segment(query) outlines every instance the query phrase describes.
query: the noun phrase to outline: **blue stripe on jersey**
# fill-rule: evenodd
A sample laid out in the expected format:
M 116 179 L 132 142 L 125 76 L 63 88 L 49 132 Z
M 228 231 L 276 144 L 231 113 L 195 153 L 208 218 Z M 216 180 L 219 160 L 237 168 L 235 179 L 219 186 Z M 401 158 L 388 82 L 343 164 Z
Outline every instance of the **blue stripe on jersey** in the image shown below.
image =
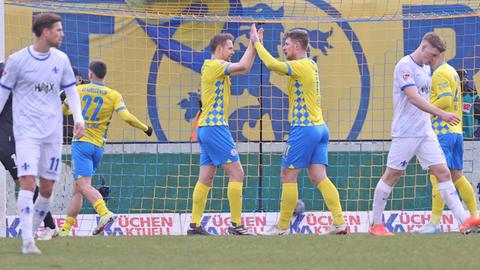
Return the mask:
M 0 82 L 0 86 L 5 89 L 11 91 L 12 91 L 12 88 L 5 85 L 1 83 Z
M 405 88 L 412 86 L 415 86 L 415 84 L 411 83 L 413 84 L 407 84 L 401 87 L 402 92 Z
M 116 108 L 116 112 L 123 111 L 121 110 L 125 110 L 128 109 L 124 106 L 121 107 L 120 106 L 117 110 Z
M 290 65 L 288 64 L 290 63 L 285 62 L 286 65 L 288 70 L 287 73 L 288 76 L 291 76 L 292 74 L 292 70 Z
M 65 85 L 63 85 L 59 86 L 63 89 L 65 89 L 72 86 L 76 84 L 76 82 L 72 82 L 72 83 Z
M 225 69 L 224 74 L 225 75 L 229 75 L 230 74 L 229 70 L 231 63 L 229 63 Z
M 445 96 L 452 96 L 452 93 L 450 92 L 446 92 L 441 94 L 437 97 L 437 100 Z
M 44 58 L 38 58 L 33 55 L 30 50 L 30 47 L 27 48 L 27 49 L 31 57 L 32 57 L 36 60 L 41 61 L 43 61 L 49 58 L 50 54 L 51 54 L 49 50 L 49 52 L 48 55 Z

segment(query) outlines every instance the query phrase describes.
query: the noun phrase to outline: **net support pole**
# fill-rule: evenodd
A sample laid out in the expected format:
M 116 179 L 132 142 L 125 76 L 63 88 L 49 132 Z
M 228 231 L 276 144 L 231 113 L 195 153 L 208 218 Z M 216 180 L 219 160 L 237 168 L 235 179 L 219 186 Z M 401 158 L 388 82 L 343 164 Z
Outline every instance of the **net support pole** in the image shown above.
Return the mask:
M 259 157 L 258 164 L 258 205 L 257 212 L 264 212 L 263 203 L 263 65 L 264 64 L 260 63 L 260 86 L 259 84 L 260 90 L 259 101 L 260 105 L 260 109 L 259 130 Z
M 6 180 L 6 171 L 2 165 L 0 168 L 0 237 L 6 237 L 6 199 L 7 195 Z M 3 62 L 5 61 L 5 26 L 4 13 L 5 15 L 4 8 L 4 1 L 0 0 L 0 61 Z

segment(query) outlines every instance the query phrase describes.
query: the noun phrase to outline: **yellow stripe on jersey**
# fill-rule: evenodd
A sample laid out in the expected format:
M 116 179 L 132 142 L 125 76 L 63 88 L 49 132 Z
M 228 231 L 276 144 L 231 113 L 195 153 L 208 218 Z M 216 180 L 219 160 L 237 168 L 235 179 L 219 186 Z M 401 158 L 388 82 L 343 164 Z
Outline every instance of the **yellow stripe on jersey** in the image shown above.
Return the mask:
M 228 126 L 228 108 L 230 97 L 230 77 L 227 72 L 229 63 L 224 61 L 213 59 L 215 60 L 205 60 L 201 72 L 201 91 L 202 113 L 199 119 L 198 126 Z
M 281 75 L 289 75 L 288 83 L 289 103 L 289 119 L 292 126 L 314 126 L 324 124 L 323 114 L 322 113 L 320 99 L 320 84 L 317 65 L 314 61 L 308 58 L 304 58 L 299 60 L 285 62 L 281 62 L 272 57 L 268 51 L 263 46 L 260 42 L 256 42 L 255 46 L 259 56 L 269 69 Z
M 78 141 L 89 142 L 98 146 L 102 147 L 106 141 L 108 128 L 114 111 L 126 110 L 126 106 L 120 93 L 113 89 L 111 89 L 100 83 L 92 83 L 76 86 L 80 96 L 82 108 L 82 112 L 85 122 L 85 132 L 83 137 L 79 139 L 74 138 L 73 141 Z
M 430 101 L 433 105 L 446 111 L 454 113 L 462 120 L 462 104 L 463 100 L 461 92 L 461 83 L 458 75 L 455 69 L 447 63 L 443 63 L 433 72 L 432 79 L 432 84 Z M 462 134 L 462 123 L 455 125 L 451 125 L 436 116 L 432 116 L 432 126 L 435 134 L 446 134 L 451 133 Z

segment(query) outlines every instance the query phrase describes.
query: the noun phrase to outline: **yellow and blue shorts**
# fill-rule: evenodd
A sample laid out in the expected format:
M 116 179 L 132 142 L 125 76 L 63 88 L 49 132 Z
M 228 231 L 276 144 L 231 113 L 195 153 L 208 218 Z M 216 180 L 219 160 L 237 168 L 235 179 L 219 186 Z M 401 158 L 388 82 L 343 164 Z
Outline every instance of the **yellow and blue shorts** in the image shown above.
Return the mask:
M 88 142 L 81 142 L 72 142 L 71 150 L 72 154 L 72 168 L 74 180 L 76 180 L 80 177 L 89 177 L 93 176 L 96 170 L 99 166 L 103 156 L 103 147 L 100 147 Z
M 217 166 L 235 162 L 238 161 L 239 158 L 237 150 L 228 126 L 202 126 L 197 129 L 197 137 L 200 144 L 200 165 L 213 165 Z
M 328 127 L 324 124 L 317 126 L 295 126 L 291 128 L 282 158 L 282 167 L 291 169 L 302 168 L 307 168 L 312 164 L 321 164 L 328 165 L 328 154 L 329 132 Z
M 455 133 L 448 133 L 446 134 L 438 134 L 437 136 L 441 147 L 444 153 L 448 168 L 452 170 L 463 170 L 463 156 L 464 152 L 463 139 L 463 135 Z

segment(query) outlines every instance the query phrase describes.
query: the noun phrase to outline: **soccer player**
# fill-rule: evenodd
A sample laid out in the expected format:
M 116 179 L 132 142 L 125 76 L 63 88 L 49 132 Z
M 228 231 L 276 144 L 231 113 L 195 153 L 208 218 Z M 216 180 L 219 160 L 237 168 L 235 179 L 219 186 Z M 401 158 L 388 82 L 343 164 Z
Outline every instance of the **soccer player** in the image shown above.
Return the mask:
M 467 77 L 468 72 L 464 69 L 456 70 L 460 80 L 461 84 L 461 88 L 463 103 L 462 117 L 463 133 L 464 138 L 472 139 L 474 137 L 475 119 L 474 110 L 475 106 L 474 106 L 478 98 L 477 90 L 474 83 L 469 81 Z
M 447 165 L 450 170 L 454 185 L 468 208 L 471 216 L 478 217 L 477 205 L 474 191 L 470 183 L 463 173 L 463 146 L 462 121 L 456 125 L 451 125 L 439 118 L 433 115 L 432 120 L 433 131 L 436 135 L 445 155 Z M 454 68 L 445 62 L 445 54 L 444 52 L 434 59 L 430 65 L 433 71 L 432 82 L 432 87 L 430 99 L 430 103 L 436 107 L 445 111 L 455 113 L 461 120 L 463 106 L 461 86 L 462 82 L 458 74 Z M 440 233 L 440 221 L 444 207 L 444 202 L 439 193 L 438 186 L 438 182 L 434 175 L 430 175 L 430 179 L 432 184 L 432 215 L 429 223 L 414 231 L 415 233 L 426 234 Z
M 33 237 L 39 225 L 44 218 L 50 207 L 50 199 L 55 181 L 57 181 L 61 168 L 62 130 L 62 106 L 59 96 L 60 88 L 64 90 L 71 103 L 71 108 L 75 122 L 74 131 L 76 138 L 82 138 L 84 130 L 84 121 L 81 114 L 80 99 L 75 87 L 75 79 L 70 62 L 66 54 L 57 49 L 60 45 L 64 36 L 60 16 L 49 13 L 41 13 L 33 17 L 32 30 L 36 37 L 34 44 L 18 51 L 9 57 L 1 80 L 0 101 L 0 113 L 3 109 L 11 91 L 13 98 L 13 128 L 15 139 L 17 164 L 20 187 L 17 203 L 21 225 L 22 235 L 22 254 L 40 254 Z M 40 177 L 39 195 L 34 205 L 33 203 L 36 176 Z
M 227 196 L 229 201 L 231 216 L 231 225 L 228 229 L 229 234 L 240 235 L 252 235 L 250 231 L 244 227 L 241 220 L 242 202 L 242 190 L 244 173 L 239 158 L 237 150 L 228 126 L 228 109 L 230 98 L 230 76 L 240 74 L 248 73 L 252 67 L 255 56 L 255 51 L 251 42 L 239 62 L 235 63 L 230 62 L 234 52 L 233 42 L 235 37 L 228 33 L 221 33 L 212 37 L 210 43 L 212 59 L 205 60 L 201 72 L 201 99 L 202 105 L 197 134 L 197 138 L 201 148 L 200 157 L 200 168 L 199 177 L 193 193 L 192 217 L 190 227 L 187 231 L 187 235 L 210 235 L 201 225 L 201 219 L 206 205 L 207 197 L 216 173 L 216 166 L 222 166 L 229 178 Z
M 105 63 L 101 61 L 92 61 L 89 66 L 88 77 L 91 83 L 79 85 L 77 89 L 82 101 L 83 114 L 86 124 L 85 135 L 81 138 L 74 138 L 72 142 L 72 167 L 75 184 L 71 202 L 67 212 L 67 216 L 63 225 L 59 232 L 59 236 L 69 236 L 71 228 L 74 224 L 82 206 L 83 196 L 90 202 L 100 218 L 97 228 L 93 231 L 93 235 L 97 235 L 102 232 L 105 226 L 114 222 L 116 218 L 114 214 L 106 207 L 106 204 L 100 192 L 91 185 L 92 177 L 100 164 L 103 154 L 103 148 L 106 141 L 108 128 L 114 111 L 128 124 L 145 132 L 148 136 L 152 136 L 152 128 L 143 123 L 128 111 L 121 95 L 118 91 L 107 87 L 104 83 L 104 79 L 107 73 L 107 67 Z M 68 114 L 68 107 L 71 102 L 67 99 L 64 103 L 64 111 Z
M 9 172 L 17 186 L 19 186 L 19 179 L 17 173 L 17 168 L 15 162 L 15 144 L 13 132 L 12 105 L 12 96 L 10 95 L 0 116 L 0 161 Z M 44 230 L 38 231 L 36 236 L 40 240 L 50 240 L 57 233 L 56 226 L 50 211 L 46 213 L 44 220 Z M 39 191 L 38 186 L 35 186 L 35 191 L 33 201 L 34 203 L 38 195 Z M 4 67 L 4 63 L 0 61 L 0 79 L 1 79 Z
M 411 54 L 403 57 L 396 65 L 394 71 L 393 94 L 393 102 L 394 114 L 391 133 L 392 141 L 387 161 L 387 167 L 382 177 L 376 186 L 373 201 L 373 223 L 369 229 L 369 233 L 376 236 L 392 236 L 382 222 L 382 214 L 385 208 L 390 192 L 405 170 L 410 159 L 415 155 L 424 169 L 429 168 L 431 173 L 437 178 L 439 194 L 449 207 L 457 219 L 461 221 L 460 231 L 465 234 L 480 224 L 480 220 L 474 217 L 469 217 L 464 210 L 455 190 L 450 172 L 448 169 L 444 155 L 437 138 L 434 134 L 430 120 L 429 113 L 451 125 L 459 124 L 459 118 L 454 112 L 447 112 L 432 105 L 428 102 L 431 88 L 431 71 L 428 65 L 445 50 L 445 43 L 436 33 L 430 32 L 425 34 L 418 48 Z
M 320 98 L 320 85 L 317 64 L 306 55 L 309 42 L 308 32 L 300 29 L 294 29 L 287 32 L 283 50 L 288 61 L 282 62 L 275 59 L 262 45 L 263 29 L 256 30 L 255 24 L 251 30 L 251 37 L 260 58 L 270 70 L 274 71 L 278 74 L 288 76 L 289 110 L 289 115 L 291 127 L 282 160 L 281 176 L 282 186 L 280 216 L 277 224 L 266 231 L 264 235 L 285 235 L 290 233 L 290 222 L 298 200 L 298 192 L 297 177 L 303 168 L 307 168 L 311 181 L 321 192 L 327 206 L 333 217 L 333 222 L 326 234 L 347 234 L 347 229 L 342 211 L 338 191 L 328 177 L 326 171 L 328 164 L 328 154 L 329 130 L 323 119 Z

